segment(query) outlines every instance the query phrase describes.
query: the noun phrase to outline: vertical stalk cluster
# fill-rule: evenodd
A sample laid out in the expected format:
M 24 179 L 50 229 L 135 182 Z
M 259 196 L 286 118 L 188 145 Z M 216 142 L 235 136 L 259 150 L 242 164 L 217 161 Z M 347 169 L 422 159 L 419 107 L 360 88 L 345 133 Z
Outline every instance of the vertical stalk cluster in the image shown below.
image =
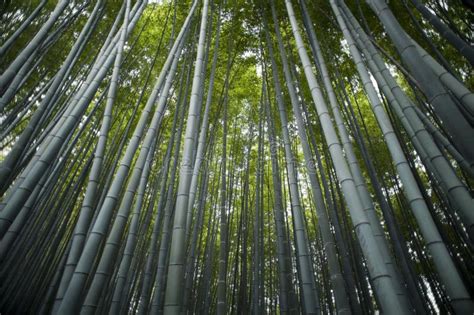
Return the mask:
M 472 313 L 474 284 L 474 206 L 472 189 L 474 169 L 474 98 L 468 73 L 472 72 L 472 36 L 461 31 L 472 28 L 468 14 L 456 2 L 317 0 L 254 1 L 198 0 L 58 1 L 53 6 L 44 1 L 8 1 L 0 5 L 0 314 L 85 314 L 355 314 L 376 313 L 393 314 Z

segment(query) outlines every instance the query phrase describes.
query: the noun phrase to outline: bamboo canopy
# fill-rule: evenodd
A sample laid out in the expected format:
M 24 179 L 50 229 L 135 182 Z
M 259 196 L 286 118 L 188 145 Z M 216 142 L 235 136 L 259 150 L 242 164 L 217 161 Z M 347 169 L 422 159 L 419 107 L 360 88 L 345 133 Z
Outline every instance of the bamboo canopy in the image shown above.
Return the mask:
M 283 0 L 279 1 L 203 0 L 45 1 L 2 1 L 0 10 L 0 314 L 472 314 L 474 310 L 474 59 L 474 6 L 471 1 L 417 0 Z

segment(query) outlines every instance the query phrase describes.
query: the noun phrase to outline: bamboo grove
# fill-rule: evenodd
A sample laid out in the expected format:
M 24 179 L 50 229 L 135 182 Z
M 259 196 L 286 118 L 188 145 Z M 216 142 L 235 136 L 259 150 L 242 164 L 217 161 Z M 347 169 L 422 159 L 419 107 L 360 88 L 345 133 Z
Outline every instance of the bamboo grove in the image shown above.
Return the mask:
M 33 1 L 2 1 L 0 8 L 0 314 L 360 314 L 380 313 L 387 314 L 473 314 L 474 310 L 474 207 L 472 186 L 474 182 L 474 87 L 474 7 L 471 1 L 421 0 L 285 0 L 273 1 L 215 0 Z

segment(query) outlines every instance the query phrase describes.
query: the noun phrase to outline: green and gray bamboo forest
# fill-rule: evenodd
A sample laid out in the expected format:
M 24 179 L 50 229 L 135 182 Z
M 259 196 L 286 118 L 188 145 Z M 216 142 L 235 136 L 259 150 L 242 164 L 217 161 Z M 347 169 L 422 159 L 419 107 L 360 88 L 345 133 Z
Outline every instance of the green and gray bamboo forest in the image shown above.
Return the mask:
M 0 314 L 474 314 L 474 93 L 474 1 L 468 0 L 85 0 L 3 0 L 0 9 Z

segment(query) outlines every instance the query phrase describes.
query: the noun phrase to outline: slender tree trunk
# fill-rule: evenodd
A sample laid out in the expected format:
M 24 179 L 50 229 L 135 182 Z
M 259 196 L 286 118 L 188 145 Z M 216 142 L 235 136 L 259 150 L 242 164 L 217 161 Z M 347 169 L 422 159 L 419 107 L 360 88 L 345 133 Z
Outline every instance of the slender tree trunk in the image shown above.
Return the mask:
M 198 122 L 195 120 L 202 105 L 197 103 L 199 99 L 199 91 L 202 79 L 202 70 L 208 9 L 208 0 L 204 0 L 203 5 L 197 54 L 191 94 L 190 106 L 186 128 L 183 156 L 180 168 L 179 180 L 171 240 L 170 256 L 168 270 L 168 274 L 165 299 L 164 312 L 167 313 L 178 314 L 181 310 L 182 299 L 180 295 L 181 288 L 184 277 L 185 250 L 186 239 L 185 241 L 186 214 L 188 207 L 190 182 L 192 178 L 193 166 L 193 159 L 194 135 L 197 131 Z M 193 14 L 199 1 L 195 0 L 189 14 Z
M 474 131 L 472 127 L 459 110 L 449 95 L 436 77 L 432 70 L 428 67 L 421 57 L 418 51 L 394 16 L 387 4 L 381 0 L 367 0 L 367 2 L 379 18 L 388 34 L 393 41 L 403 60 L 406 64 L 411 73 L 417 80 L 423 91 L 434 108 L 436 113 L 442 121 L 451 136 L 457 148 L 470 164 L 474 163 L 474 149 L 468 144 L 474 142 Z
M 459 37 L 446 25 L 434 14 L 427 8 L 418 0 L 411 0 L 416 9 L 422 14 L 425 19 L 429 21 L 439 34 L 444 38 L 458 50 L 469 62 L 474 67 L 474 49 L 465 42 Z

